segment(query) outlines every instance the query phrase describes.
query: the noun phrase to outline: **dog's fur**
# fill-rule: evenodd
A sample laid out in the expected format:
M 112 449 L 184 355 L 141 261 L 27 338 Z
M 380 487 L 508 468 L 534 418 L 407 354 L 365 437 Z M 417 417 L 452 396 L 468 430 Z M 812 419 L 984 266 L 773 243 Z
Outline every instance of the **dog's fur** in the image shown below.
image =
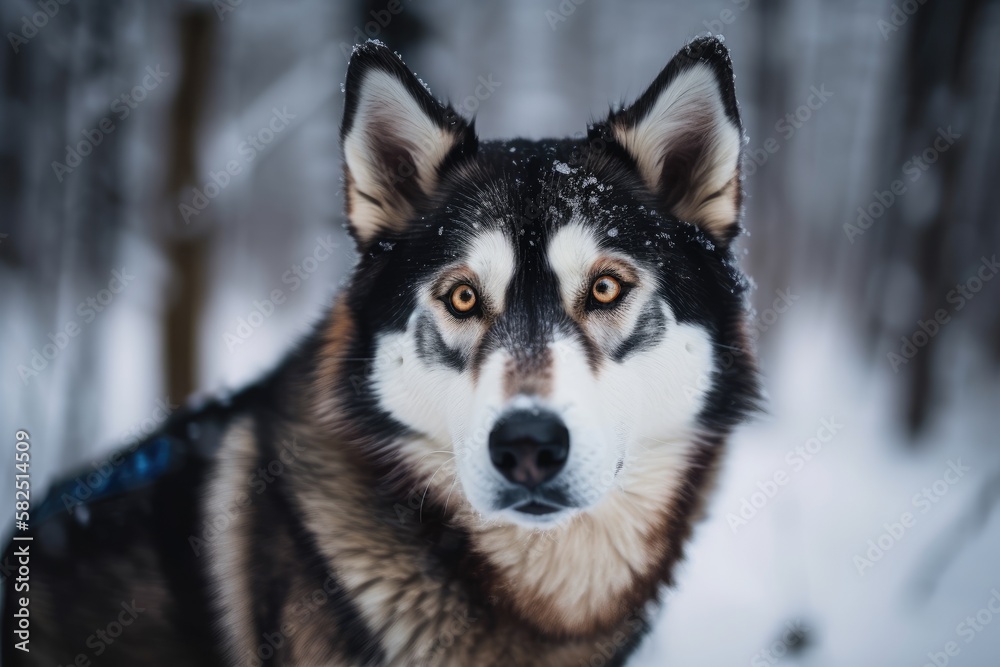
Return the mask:
M 358 47 L 349 65 L 342 132 L 349 228 L 361 252 L 353 280 L 315 331 L 272 375 L 229 400 L 177 417 L 158 436 L 172 451 L 166 470 L 146 485 L 64 510 L 32 531 L 31 654 L 12 650 L 10 615 L 5 613 L 4 664 L 72 664 L 79 654 L 105 665 L 561 665 L 622 664 L 642 637 L 708 491 L 725 437 L 756 405 L 758 385 L 744 329 L 746 284 L 730 248 L 741 221 L 741 129 L 728 50 L 715 38 L 699 38 L 680 51 L 636 102 L 590 127 L 585 139 L 479 142 L 470 123 L 436 101 L 396 55 L 376 41 Z M 564 470 L 533 492 L 504 480 L 490 460 L 491 435 L 515 410 L 544 411 L 564 423 L 570 443 Z M 456 283 L 474 286 L 478 304 L 472 317 L 458 317 L 447 300 Z M 623 293 L 611 307 L 593 301 L 592 283 L 603 274 L 619 280 Z M 142 609 L 111 643 L 93 635 L 123 615 L 122 603 Z M 550 514 L 533 514 L 517 509 L 530 500 L 549 504 Z M 8 577 L 7 610 L 17 599 Z

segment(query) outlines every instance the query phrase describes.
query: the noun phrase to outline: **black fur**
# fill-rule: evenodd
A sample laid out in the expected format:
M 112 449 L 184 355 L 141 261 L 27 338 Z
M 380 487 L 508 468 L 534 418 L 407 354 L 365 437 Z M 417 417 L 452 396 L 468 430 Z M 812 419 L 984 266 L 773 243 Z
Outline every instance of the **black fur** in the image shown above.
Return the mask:
M 707 62 L 716 74 L 728 116 L 740 127 L 728 53 L 714 40 L 696 40 L 672 61 L 634 105 L 592 126 L 585 138 L 541 141 L 478 141 L 471 124 L 436 102 L 396 56 L 376 43 L 359 47 L 348 69 L 342 137 L 351 132 L 359 102 L 356 92 L 366 71 L 376 67 L 397 76 L 433 120 L 460 138 L 439 169 L 439 186 L 433 194 L 417 192 L 412 182 L 398 185 L 414 203 L 417 213 L 404 230 L 387 229 L 365 244 L 352 282 L 343 297 L 353 325 L 338 383 L 329 388 L 360 443 L 377 448 L 359 456 L 358 467 L 374 480 L 379 504 L 364 510 L 391 518 L 405 498 L 405 475 L 390 451 L 376 449 L 404 434 L 407 429 L 378 407 L 370 385 L 376 335 L 404 329 L 417 301 L 417 289 L 455 258 L 470 236 L 487 228 L 500 229 L 514 244 L 520 268 L 506 295 L 508 309 L 492 323 L 478 352 L 470 359 L 447 347 L 433 326 L 422 327 L 421 355 L 459 370 L 478 363 L 496 346 L 519 350 L 528 363 L 558 333 L 587 338 L 564 309 L 544 255 L 546 241 L 576 214 L 596 229 L 605 247 L 625 253 L 657 276 L 660 293 L 680 322 L 698 323 L 711 333 L 718 370 L 700 421 L 715 443 L 756 407 L 760 389 L 742 329 L 746 285 L 730 244 L 738 225 L 720 239 L 670 214 L 675 192 L 649 192 L 632 159 L 613 137 L 610 122 L 634 123 L 648 112 L 657 94 L 692 62 Z M 152 577 L 164 580 L 166 623 L 148 632 L 127 633 L 101 660 L 102 665 L 161 664 L 222 665 L 206 583 L 206 564 L 190 546 L 206 519 L 197 508 L 222 429 L 240 414 L 254 414 L 257 424 L 287 423 L 300 417 L 324 355 L 324 328 L 318 328 L 271 376 L 227 402 L 175 417 L 156 437 L 169 437 L 178 460 L 175 468 L 140 489 L 88 503 L 84 522 L 79 513 L 61 512 L 33 528 L 32 574 L 53 594 L 51 615 L 40 613 L 31 657 L 69 664 L 77 653 L 87 652 L 86 639 L 136 582 L 115 576 Z M 315 584 L 334 581 L 324 613 L 343 633 L 329 641 L 359 664 L 381 664 L 383 648 L 322 558 L 283 477 L 256 509 L 260 519 L 252 553 L 256 628 L 260 635 L 281 624 L 280 609 L 287 600 L 288 568 L 294 568 Z M 483 574 L 463 532 L 440 521 L 439 508 L 433 508 L 401 533 L 428 544 L 426 571 L 461 580 L 474 609 L 485 608 Z M 659 311 L 652 311 L 611 358 L 616 363 L 656 341 L 670 325 Z M 11 646 L 11 614 L 4 613 L 3 665 L 37 664 Z M 258 425 L 262 460 L 273 460 L 277 435 Z M 154 562 L 130 575 L 117 560 L 141 559 L 143 550 L 157 555 Z M 666 162 L 664 178 L 683 185 L 683 162 Z M 413 160 L 389 146 L 378 146 L 386 163 Z M 622 663 L 641 637 L 637 632 L 614 658 Z M 705 466 L 694 473 L 699 482 L 715 456 L 704 451 Z M 8 575 L 5 588 L 7 610 L 16 595 Z M 697 499 L 685 498 L 684 512 L 692 511 Z M 280 648 L 270 664 L 284 664 Z M 588 349 L 593 364 L 598 363 L 596 350 Z
M 357 280 L 349 290 L 349 302 L 362 330 L 349 357 L 361 359 L 373 356 L 373 332 L 403 330 L 417 300 L 416 288 L 453 261 L 469 236 L 487 227 L 499 229 L 515 241 L 520 267 L 507 295 L 509 308 L 493 326 L 476 358 L 481 359 L 496 346 L 525 350 L 540 349 L 560 329 L 572 335 L 578 326 L 565 313 L 543 255 L 547 239 L 570 220 L 566 199 L 578 199 L 580 213 L 602 236 L 604 247 L 628 254 L 658 274 L 661 294 L 681 322 L 703 325 L 713 334 L 719 376 L 700 421 L 710 430 L 733 427 L 757 407 L 758 388 L 754 365 L 741 330 L 747 284 L 729 243 L 721 243 L 693 224 L 681 221 L 662 208 L 636 175 L 634 163 L 614 144 L 583 139 L 533 142 L 481 141 L 471 168 L 446 170 L 435 206 L 403 231 L 385 231 L 372 242 L 360 261 Z M 659 312 L 646 313 L 651 318 L 619 352 L 619 360 L 647 338 L 658 335 Z M 370 414 L 372 402 L 361 395 L 355 402 L 359 419 Z M 602 192 L 579 185 L 591 175 L 607 189 Z M 366 377 L 371 366 L 356 361 L 351 375 Z M 557 161 L 568 165 L 578 173 L 563 174 L 553 168 Z M 397 295 L 392 309 L 374 295 Z M 439 347 L 438 355 L 458 354 Z M 601 196 L 592 204 L 587 198 L 592 194 Z

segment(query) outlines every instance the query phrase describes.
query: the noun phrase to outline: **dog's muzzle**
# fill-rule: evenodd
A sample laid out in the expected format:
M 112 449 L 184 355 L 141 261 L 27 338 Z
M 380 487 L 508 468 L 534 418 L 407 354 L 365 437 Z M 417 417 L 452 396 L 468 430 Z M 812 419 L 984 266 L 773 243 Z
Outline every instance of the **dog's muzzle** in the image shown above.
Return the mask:
M 564 467 L 568 458 L 570 441 L 568 429 L 559 417 L 549 412 L 528 410 L 519 410 L 506 414 L 492 430 L 489 436 L 489 453 L 493 465 L 506 479 L 528 493 L 518 494 L 526 499 L 516 509 L 527 514 L 545 514 L 558 511 L 562 503 L 546 503 L 548 494 L 540 487 L 557 476 Z

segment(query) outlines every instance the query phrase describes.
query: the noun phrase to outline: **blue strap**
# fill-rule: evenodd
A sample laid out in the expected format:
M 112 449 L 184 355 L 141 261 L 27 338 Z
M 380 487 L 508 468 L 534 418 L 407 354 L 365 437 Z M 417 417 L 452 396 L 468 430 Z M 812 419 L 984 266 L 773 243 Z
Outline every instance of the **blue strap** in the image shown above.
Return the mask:
M 112 467 L 110 473 L 105 472 L 106 468 L 96 467 L 69 479 L 64 479 L 54 484 L 40 507 L 32 509 L 31 516 L 33 522 L 43 521 L 60 511 L 72 512 L 77 506 L 89 504 L 104 498 L 116 495 L 148 485 L 170 470 L 181 458 L 178 448 L 169 437 L 161 436 L 142 444 L 133 452 L 126 455 L 118 466 L 108 459 L 107 465 Z

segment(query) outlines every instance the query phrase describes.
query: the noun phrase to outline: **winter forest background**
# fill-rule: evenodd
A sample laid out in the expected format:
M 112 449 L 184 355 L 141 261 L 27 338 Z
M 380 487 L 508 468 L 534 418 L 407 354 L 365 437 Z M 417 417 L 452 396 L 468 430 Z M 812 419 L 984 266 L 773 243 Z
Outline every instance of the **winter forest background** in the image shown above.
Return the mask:
M 737 435 L 706 522 L 700 526 L 655 634 L 634 661 L 634 665 L 996 666 L 1000 661 L 1000 596 L 1000 265 L 1000 189 L 993 185 L 1000 168 L 1000 3 L 980 0 L 679 0 L 675 1 L 529 0 L 489 3 L 382 0 L 348 2 L 8 0 L 2 3 L 0 138 L 0 439 L 12 445 L 17 427 L 31 431 L 35 494 L 56 476 L 91 463 L 151 428 L 190 396 L 235 389 L 270 367 L 317 318 L 353 263 L 353 248 L 343 229 L 338 136 L 346 55 L 358 40 L 376 36 L 397 50 L 438 96 L 475 115 L 481 137 L 580 134 L 615 101 L 635 98 L 684 41 L 707 31 L 723 34 L 732 51 L 747 138 L 744 266 L 754 279 L 755 328 L 769 395 L 769 411 Z M 1 455 L 2 533 L 12 526 L 13 455 Z M 270 310 L 260 304 L 279 288 L 285 299 Z

